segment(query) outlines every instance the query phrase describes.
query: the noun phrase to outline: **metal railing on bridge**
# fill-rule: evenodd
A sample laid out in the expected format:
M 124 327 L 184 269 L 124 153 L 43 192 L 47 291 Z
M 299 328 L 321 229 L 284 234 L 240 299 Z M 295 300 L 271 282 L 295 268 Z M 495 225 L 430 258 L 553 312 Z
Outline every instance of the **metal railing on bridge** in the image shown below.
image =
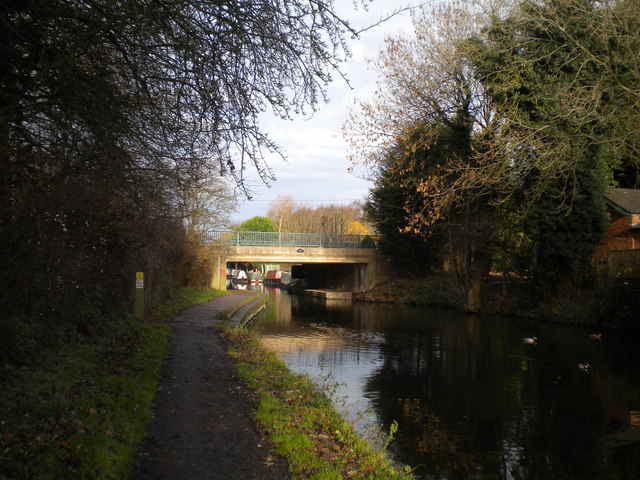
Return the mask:
M 205 237 L 205 243 L 229 246 L 262 246 L 285 247 L 310 247 L 333 248 L 377 248 L 377 237 L 370 235 L 349 235 L 314 233 L 263 232 L 251 232 L 207 231 Z

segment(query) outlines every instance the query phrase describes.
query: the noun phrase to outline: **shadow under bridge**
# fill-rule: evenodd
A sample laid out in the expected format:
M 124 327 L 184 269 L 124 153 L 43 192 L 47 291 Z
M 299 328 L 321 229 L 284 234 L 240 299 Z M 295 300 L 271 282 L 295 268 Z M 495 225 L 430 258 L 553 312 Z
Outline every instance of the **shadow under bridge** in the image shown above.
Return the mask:
M 212 252 L 214 269 L 217 265 L 218 275 L 213 274 L 212 288 L 226 289 L 226 262 L 241 262 L 289 265 L 296 266 L 292 269 L 293 275 L 301 278 L 305 287 L 313 289 L 364 290 L 389 278 L 390 267 L 377 248 L 377 238 L 369 235 L 342 235 L 311 233 L 253 232 L 231 232 L 211 231 L 207 233 L 206 241 Z

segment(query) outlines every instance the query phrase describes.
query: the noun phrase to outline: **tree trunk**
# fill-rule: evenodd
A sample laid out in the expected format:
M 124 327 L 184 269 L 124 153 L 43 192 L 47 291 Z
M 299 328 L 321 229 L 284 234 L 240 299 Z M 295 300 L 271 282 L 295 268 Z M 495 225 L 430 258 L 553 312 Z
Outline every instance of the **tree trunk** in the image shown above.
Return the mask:
M 470 280 L 470 284 L 467 291 L 467 299 L 464 307 L 464 311 L 468 313 L 478 313 L 482 306 L 482 291 L 483 277 L 475 278 Z
M 487 275 L 490 271 L 492 256 L 488 252 L 475 249 L 471 262 L 467 291 L 467 299 L 463 310 L 468 313 L 478 313 L 481 309 L 483 301 L 483 284 Z

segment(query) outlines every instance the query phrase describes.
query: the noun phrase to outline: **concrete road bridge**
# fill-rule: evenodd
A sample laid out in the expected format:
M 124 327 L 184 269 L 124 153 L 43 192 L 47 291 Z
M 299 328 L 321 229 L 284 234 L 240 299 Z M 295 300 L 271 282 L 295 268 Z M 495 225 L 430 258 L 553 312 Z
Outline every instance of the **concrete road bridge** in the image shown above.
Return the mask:
M 314 233 L 254 232 L 235 232 L 209 231 L 206 237 L 206 243 L 210 246 L 218 274 L 213 276 L 212 287 L 220 289 L 226 289 L 226 263 L 231 262 L 239 262 L 296 265 L 295 275 L 301 277 L 306 288 L 315 289 L 330 289 L 356 291 L 366 289 L 389 278 L 391 274 L 390 266 L 377 249 L 377 238 L 369 235 L 341 235 Z

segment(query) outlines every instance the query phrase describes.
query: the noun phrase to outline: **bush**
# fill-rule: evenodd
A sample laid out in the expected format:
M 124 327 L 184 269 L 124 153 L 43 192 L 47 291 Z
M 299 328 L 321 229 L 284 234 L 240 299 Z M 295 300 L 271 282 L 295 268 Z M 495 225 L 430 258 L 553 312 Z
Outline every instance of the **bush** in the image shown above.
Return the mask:
M 597 291 L 595 303 L 599 306 L 598 317 L 599 322 L 604 326 L 623 328 L 640 328 L 640 321 L 638 315 L 640 308 L 640 272 L 629 271 L 612 278 L 601 284 Z

